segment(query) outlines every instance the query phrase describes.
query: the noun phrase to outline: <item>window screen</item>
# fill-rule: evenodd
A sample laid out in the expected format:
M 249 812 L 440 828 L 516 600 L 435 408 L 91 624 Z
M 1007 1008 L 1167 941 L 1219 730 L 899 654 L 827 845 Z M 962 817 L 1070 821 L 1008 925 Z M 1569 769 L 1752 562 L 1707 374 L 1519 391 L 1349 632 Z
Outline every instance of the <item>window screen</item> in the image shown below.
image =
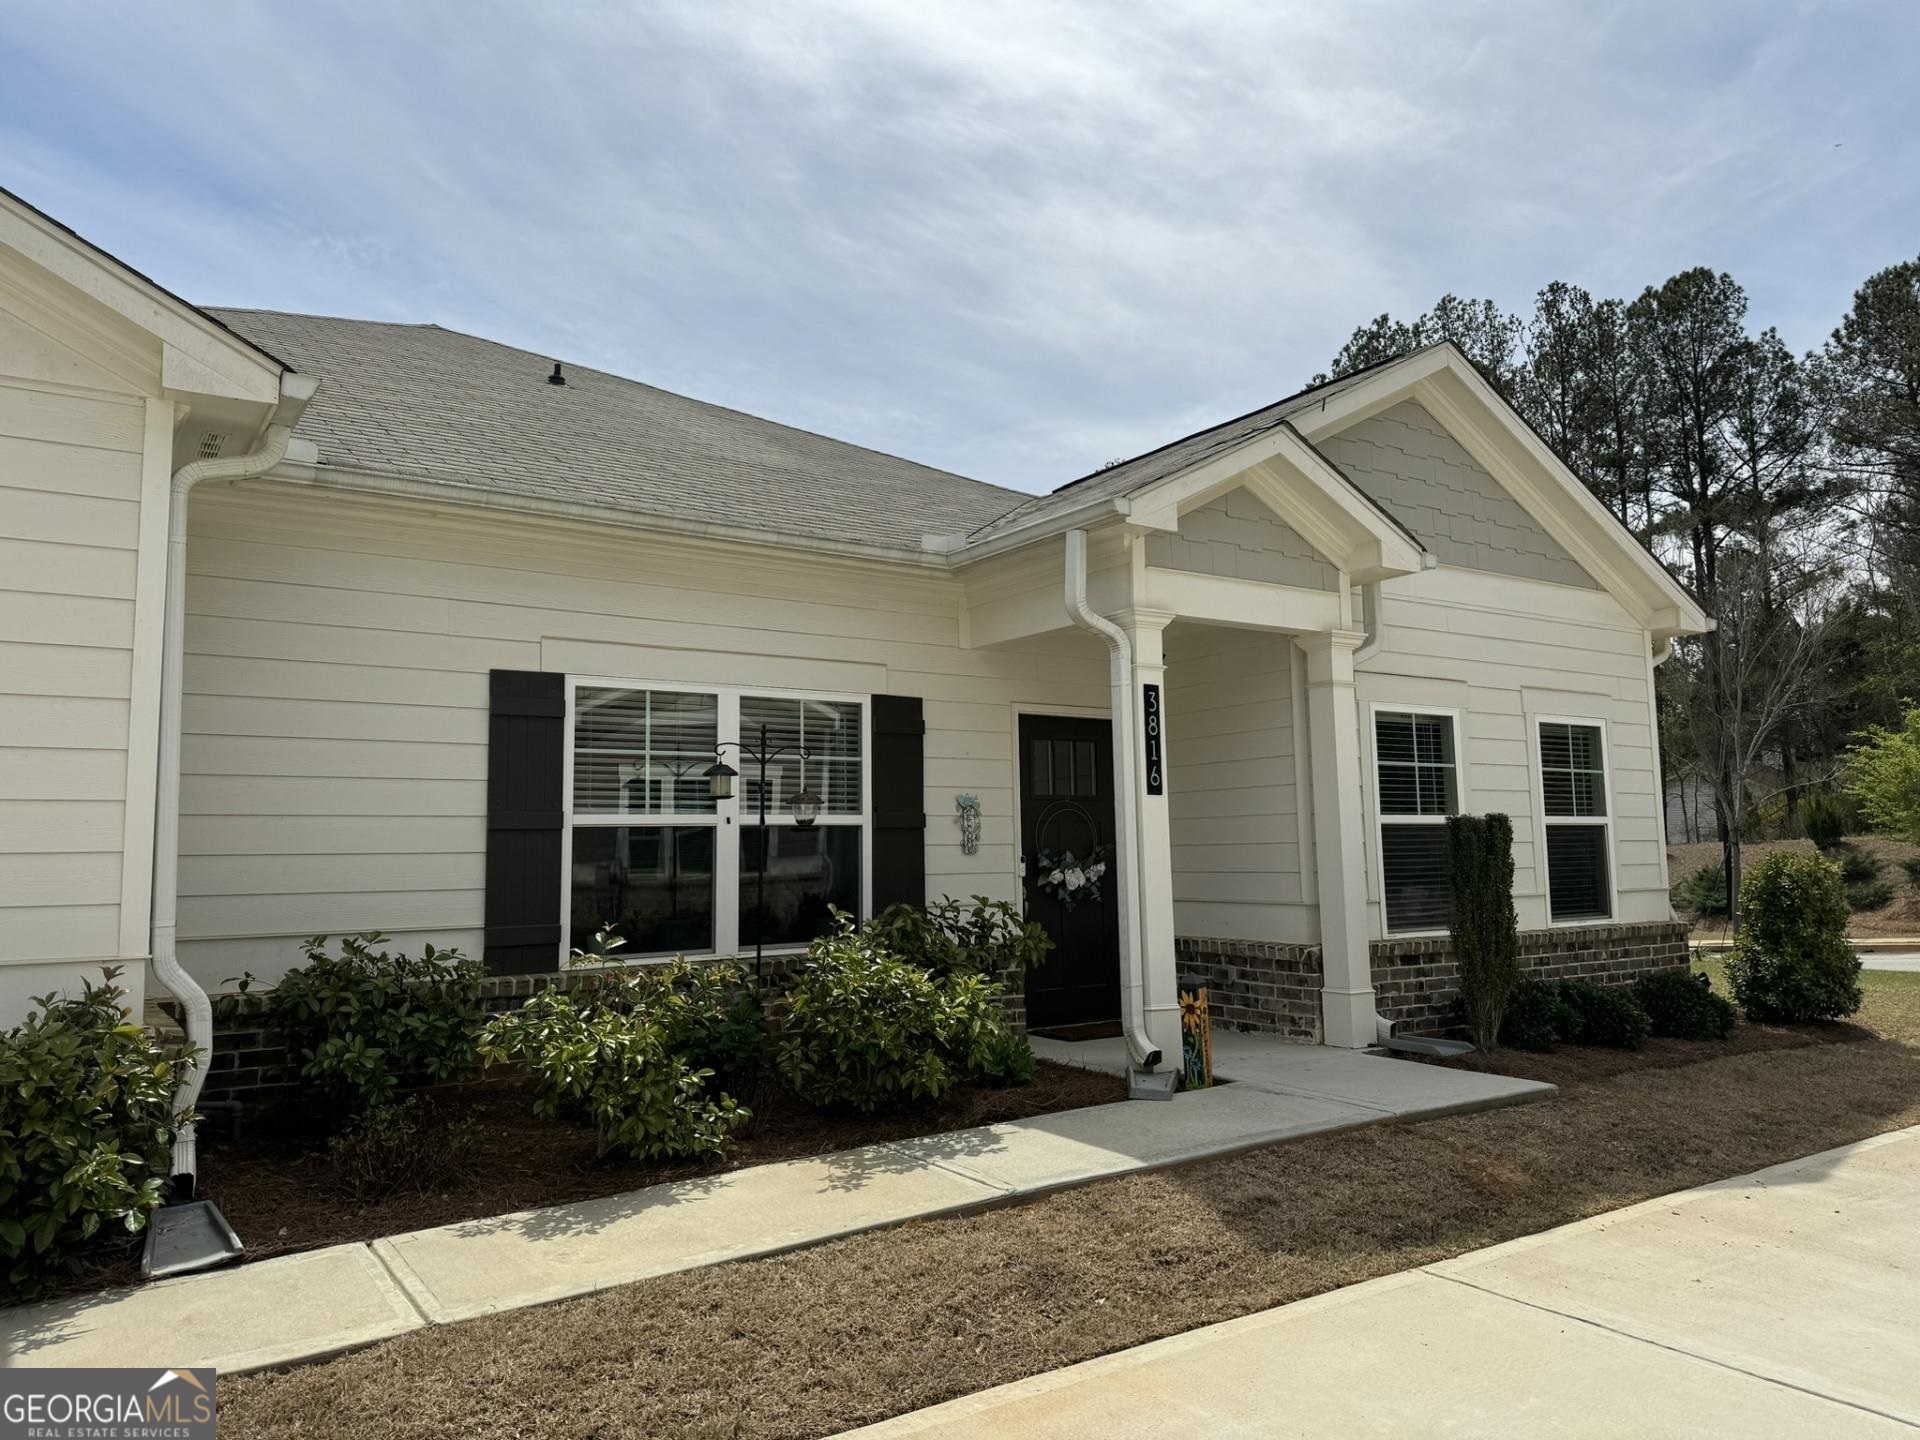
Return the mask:
M 1445 928 L 1450 911 L 1444 818 L 1458 812 L 1459 791 L 1454 729 L 1451 715 L 1381 710 L 1374 717 L 1380 827 L 1380 860 L 1387 929 L 1391 932 Z
M 1542 721 L 1538 725 L 1550 915 L 1555 922 L 1606 919 L 1611 917 L 1610 847 L 1603 731 L 1600 726 L 1574 722 Z

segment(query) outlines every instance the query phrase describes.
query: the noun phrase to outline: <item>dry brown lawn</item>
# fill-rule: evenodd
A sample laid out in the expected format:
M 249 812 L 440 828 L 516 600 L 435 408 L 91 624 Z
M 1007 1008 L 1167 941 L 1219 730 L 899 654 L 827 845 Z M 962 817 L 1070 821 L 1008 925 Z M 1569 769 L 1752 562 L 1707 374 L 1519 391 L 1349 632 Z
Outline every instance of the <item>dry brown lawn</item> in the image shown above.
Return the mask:
M 1686 1066 L 1656 1066 L 1572 1086 L 1555 1102 L 1406 1126 L 1369 1128 L 1060 1194 L 1034 1204 L 857 1237 L 801 1253 L 685 1274 L 562 1304 L 421 1332 L 319 1366 L 222 1382 L 219 1422 L 228 1440 L 349 1434 L 369 1440 L 820 1436 L 1129 1346 L 1423 1263 L 1920 1121 L 1920 975 L 1867 975 L 1866 1039 L 1742 1053 Z

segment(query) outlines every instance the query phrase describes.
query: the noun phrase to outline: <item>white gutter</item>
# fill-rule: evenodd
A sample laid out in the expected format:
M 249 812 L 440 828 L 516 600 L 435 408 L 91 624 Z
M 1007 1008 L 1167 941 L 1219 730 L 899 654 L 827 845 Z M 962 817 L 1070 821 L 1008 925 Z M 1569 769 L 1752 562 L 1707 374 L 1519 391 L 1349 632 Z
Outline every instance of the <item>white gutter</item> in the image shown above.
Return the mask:
M 151 956 L 154 977 L 181 1002 L 188 1040 L 201 1051 L 197 1062 L 183 1067 L 174 1098 L 176 1111 L 190 1111 L 200 1094 L 212 1048 L 212 1009 L 209 997 L 179 963 L 176 948 L 188 504 L 191 490 L 203 481 L 244 479 L 265 473 L 286 456 L 294 427 L 318 386 L 314 378 L 286 371 L 280 378 L 280 396 L 259 448 L 245 455 L 192 461 L 173 474 L 170 496 L 156 785 Z M 178 1131 L 173 1150 L 173 1175 L 185 1178 L 189 1193 L 196 1173 L 197 1125 L 189 1123 Z
M 1147 1034 L 1141 899 L 1135 861 L 1141 851 L 1134 757 L 1137 722 L 1134 708 L 1133 657 L 1131 642 L 1124 628 L 1092 610 L 1087 601 L 1087 532 L 1076 527 L 1066 533 L 1065 598 L 1069 615 L 1077 625 L 1101 635 L 1109 645 L 1116 815 L 1115 864 L 1123 882 L 1121 929 L 1122 1027 L 1134 1067 L 1151 1072 L 1161 1063 L 1161 1054 Z
M 927 537 L 931 542 L 926 548 L 949 557 L 948 564 L 958 567 L 1106 520 L 1131 516 L 1133 509 L 1131 499 L 1125 495 L 1096 497 L 1067 509 L 1024 522 L 977 543 L 966 535 Z
M 600 503 L 565 500 L 460 484 L 434 477 L 432 473 L 319 464 L 292 455 L 267 478 L 277 483 L 424 502 L 438 506 L 587 523 L 599 529 L 614 527 L 650 533 L 806 551 L 857 560 L 909 565 L 923 569 L 948 569 L 951 562 L 942 555 L 906 547 L 851 541 L 638 511 L 622 511 Z

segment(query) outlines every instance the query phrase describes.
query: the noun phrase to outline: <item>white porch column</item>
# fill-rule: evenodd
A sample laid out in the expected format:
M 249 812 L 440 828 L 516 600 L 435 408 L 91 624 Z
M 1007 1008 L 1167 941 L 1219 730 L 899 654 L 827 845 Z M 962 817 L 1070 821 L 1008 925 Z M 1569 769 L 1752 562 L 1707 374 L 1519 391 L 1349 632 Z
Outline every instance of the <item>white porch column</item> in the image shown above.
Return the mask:
M 1138 818 L 1137 866 L 1141 900 L 1142 952 L 1147 1028 L 1154 1044 L 1162 1051 L 1164 1065 L 1179 1069 L 1182 1040 L 1178 1007 L 1169 808 L 1166 779 L 1165 680 L 1164 628 L 1176 617 L 1168 611 L 1132 609 L 1116 613 L 1113 619 L 1127 631 L 1132 645 L 1135 671 L 1132 697 L 1138 741 L 1132 780 Z M 1149 793 L 1149 719 L 1146 713 L 1146 688 L 1150 685 L 1158 688 L 1161 711 L 1156 723 L 1160 731 L 1160 794 Z
M 1323 1040 L 1330 1046 L 1365 1048 L 1376 1041 L 1366 904 L 1360 733 L 1354 681 L 1353 652 L 1366 638 L 1362 632 L 1333 630 L 1297 638 L 1306 657 L 1308 722 L 1318 901 L 1323 962 Z

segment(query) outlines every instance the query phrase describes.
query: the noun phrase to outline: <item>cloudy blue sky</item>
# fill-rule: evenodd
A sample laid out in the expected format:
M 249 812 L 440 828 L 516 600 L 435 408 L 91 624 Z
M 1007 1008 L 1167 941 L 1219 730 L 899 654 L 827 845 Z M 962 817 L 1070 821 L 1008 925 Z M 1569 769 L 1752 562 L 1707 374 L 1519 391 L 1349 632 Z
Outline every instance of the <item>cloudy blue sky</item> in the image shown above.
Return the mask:
M 779 3 L 202 3 L 11 0 L 0 13 L 0 182 L 178 291 L 198 301 L 447 324 L 1024 489 L 1042 488 L 1296 389 L 1368 315 L 1417 312 L 1447 289 L 1519 307 L 1554 277 L 1626 295 L 1694 263 L 1732 270 L 1753 296 L 1753 315 L 1803 350 L 1825 337 L 1866 273 L 1920 253 L 1920 6 L 1908 1 L 1585 0 L 1559 5 L 1420 0 L 1055 3 L 1051 0 L 783 0 Z

